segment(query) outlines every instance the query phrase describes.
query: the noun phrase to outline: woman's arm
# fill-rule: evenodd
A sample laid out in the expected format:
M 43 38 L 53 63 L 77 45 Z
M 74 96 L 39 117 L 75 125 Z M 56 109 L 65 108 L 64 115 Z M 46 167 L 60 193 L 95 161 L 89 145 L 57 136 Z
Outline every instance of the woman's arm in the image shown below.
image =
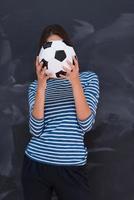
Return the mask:
M 83 132 L 85 132 L 89 131 L 92 127 L 95 121 L 95 118 L 96 112 L 99 96 L 99 83 L 98 76 L 93 72 L 89 72 L 89 76 L 87 76 L 87 81 L 84 88 L 84 92 L 80 81 L 79 72 L 79 67 L 78 58 L 77 60 L 75 56 L 73 58 L 74 64 L 72 64 L 68 59 L 67 61 L 69 68 L 66 66 L 64 66 L 64 70 L 67 72 L 66 75 L 67 76 L 61 75 L 60 74 L 61 77 L 66 78 L 69 80 L 72 86 L 73 93 L 74 97 L 76 110 L 77 116 L 77 120 Z
M 29 112 L 29 130 L 32 135 L 39 137 L 42 133 L 44 125 L 44 115 L 45 99 L 45 95 L 47 83 L 47 79 L 49 79 L 51 75 L 51 73 L 47 73 L 46 74 L 47 70 L 46 66 L 42 67 L 43 66 L 43 62 L 39 62 L 39 58 L 37 55 L 36 60 L 36 67 L 37 79 L 37 83 L 35 80 L 34 82 L 30 84 L 28 91 Z
M 37 136 L 37 137 L 41 135 L 44 125 L 44 115 L 45 99 L 45 88 L 43 88 L 39 86 L 37 86 L 37 90 L 35 85 L 30 85 L 28 92 L 29 111 L 29 130 L 32 135 Z
M 71 82 L 72 84 L 73 93 L 75 102 L 77 117 L 78 122 L 83 131 L 85 132 L 89 131 L 92 127 L 95 121 L 95 118 L 97 106 L 99 95 L 99 83 L 98 76 L 94 73 L 93 72 L 90 81 L 88 81 L 84 91 L 83 90 L 81 83 L 79 78 L 75 79 Z
M 76 110 L 77 115 L 78 119 L 82 121 L 83 120 L 88 119 L 86 118 L 90 116 L 92 112 L 86 100 L 83 89 L 81 83 L 79 79 L 78 79 L 76 80 L 74 81 L 76 82 L 72 82 L 73 95 L 74 95 Z
M 32 116 L 35 116 L 33 117 L 39 120 L 43 120 L 44 118 L 44 113 L 45 99 L 45 90 L 46 92 L 45 88 L 43 88 L 39 86 L 37 86 L 37 91 L 36 93 L 34 107 L 32 112 Z

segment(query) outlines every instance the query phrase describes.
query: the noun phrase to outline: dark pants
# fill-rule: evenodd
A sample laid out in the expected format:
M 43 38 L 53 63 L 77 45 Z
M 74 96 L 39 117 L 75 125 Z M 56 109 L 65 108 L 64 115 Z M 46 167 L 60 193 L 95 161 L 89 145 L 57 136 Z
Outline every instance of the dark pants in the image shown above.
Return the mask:
M 92 200 L 91 195 L 90 188 L 88 180 L 86 164 L 85 166 L 65 166 L 57 165 L 45 164 L 37 161 L 30 158 L 26 155 L 24 154 L 23 166 L 22 167 L 21 179 L 23 188 L 24 200 L 51 200 L 52 193 L 53 189 L 54 189 L 58 197 L 58 200 Z

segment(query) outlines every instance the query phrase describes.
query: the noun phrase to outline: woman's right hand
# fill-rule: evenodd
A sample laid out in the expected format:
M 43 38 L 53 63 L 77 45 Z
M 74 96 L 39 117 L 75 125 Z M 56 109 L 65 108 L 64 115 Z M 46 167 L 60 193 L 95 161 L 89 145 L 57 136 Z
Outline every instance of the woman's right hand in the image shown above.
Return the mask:
M 43 62 L 39 62 L 39 56 L 37 56 L 36 59 L 36 72 L 38 81 L 38 85 L 39 87 L 44 89 L 45 88 L 46 88 L 47 83 L 47 79 L 49 79 L 51 75 L 51 73 L 48 73 L 48 69 L 47 71 L 46 66 L 42 67 L 43 66 Z

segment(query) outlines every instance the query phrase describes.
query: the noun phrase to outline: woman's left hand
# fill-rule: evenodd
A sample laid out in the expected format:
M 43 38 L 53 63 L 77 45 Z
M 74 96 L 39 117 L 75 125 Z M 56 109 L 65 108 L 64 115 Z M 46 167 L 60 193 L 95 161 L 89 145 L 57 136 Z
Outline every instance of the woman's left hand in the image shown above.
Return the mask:
M 79 65 L 78 61 L 75 57 L 74 55 L 73 60 L 74 60 L 74 64 L 72 64 L 68 59 L 67 62 L 69 66 L 69 68 L 65 66 L 62 68 L 66 71 L 66 75 L 60 75 L 60 77 L 67 79 L 72 83 L 74 81 L 79 79 Z

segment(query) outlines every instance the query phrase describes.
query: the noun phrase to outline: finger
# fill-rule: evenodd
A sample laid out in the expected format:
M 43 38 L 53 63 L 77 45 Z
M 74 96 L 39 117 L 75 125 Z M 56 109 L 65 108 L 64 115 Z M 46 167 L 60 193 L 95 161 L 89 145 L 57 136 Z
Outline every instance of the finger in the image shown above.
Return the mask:
M 44 62 L 42 61 L 40 61 L 39 65 L 41 65 L 41 68 L 43 66 Z
M 74 63 L 77 65 L 78 65 L 78 59 L 77 61 L 76 56 L 73 56 Z
M 52 77 L 52 73 L 48 73 L 48 75 L 46 75 L 46 79 L 48 79 Z
M 52 73 L 48 73 L 48 76 L 49 78 L 52 77 L 53 74 Z
M 42 67 L 42 71 L 44 71 L 44 74 L 46 72 L 47 68 L 47 66 L 43 66 L 45 67 Z
M 74 57 L 77 61 L 78 59 L 77 55 L 74 55 Z
M 75 67 L 74 65 L 71 65 L 69 69 L 69 73 L 72 72 Z
M 45 69 L 45 74 L 48 76 L 50 72 L 49 71 L 48 69 Z
M 63 66 L 63 68 L 67 73 L 68 75 L 70 73 L 71 69 L 70 69 L 65 66 Z
M 70 66 L 63 64 L 63 68 L 65 71 L 70 72 L 73 66 L 74 65 L 68 65 Z
M 73 59 L 75 68 L 78 70 L 79 70 L 79 65 L 78 61 L 74 55 Z
M 61 74 L 59 75 L 61 78 L 65 78 L 67 77 Z
M 73 65 L 68 59 L 67 62 L 70 67 Z
M 71 71 L 72 71 L 76 68 L 75 67 L 73 64 L 71 67 Z
M 37 71 L 40 72 L 42 70 L 43 62 L 41 61 L 36 67 Z
M 40 66 L 36 66 L 36 73 L 39 74 L 40 74 L 41 71 Z
M 42 75 L 44 74 L 44 69 L 43 69 L 41 64 L 37 66 L 37 74 Z
M 37 56 L 36 59 L 36 65 L 40 64 L 39 63 L 39 56 Z
M 45 74 L 46 70 L 46 66 L 43 66 L 45 67 L 41 69 L 41 73 L 44 74 Z
M 71 70 L 72 73 L 74 68 L 74 67 L 72 67 Z

